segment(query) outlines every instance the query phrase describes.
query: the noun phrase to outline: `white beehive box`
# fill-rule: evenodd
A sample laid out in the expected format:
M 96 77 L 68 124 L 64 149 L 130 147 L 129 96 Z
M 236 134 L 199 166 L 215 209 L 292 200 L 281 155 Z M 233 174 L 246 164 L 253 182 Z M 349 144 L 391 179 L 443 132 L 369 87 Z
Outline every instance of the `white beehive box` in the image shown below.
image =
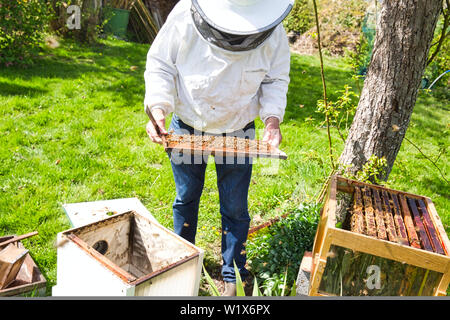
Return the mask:
M 57 286 L 53 287 L 53 296 L 194 296 L 198 294 L 204 251 L 153 221 L 133 211 L 129 211 L 83 226 L 65 231 L 58 234 L 57 263 Z

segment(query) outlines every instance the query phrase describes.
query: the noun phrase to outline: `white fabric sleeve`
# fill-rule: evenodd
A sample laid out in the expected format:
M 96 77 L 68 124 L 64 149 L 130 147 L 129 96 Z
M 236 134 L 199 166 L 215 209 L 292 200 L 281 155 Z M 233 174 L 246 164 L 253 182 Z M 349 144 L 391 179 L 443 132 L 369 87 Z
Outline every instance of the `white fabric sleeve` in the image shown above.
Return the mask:
M 175 25 L 176 21 L 169 16 L 166 22 L 161 28 L 153 42 L 147 55 L 146 69 L 144 73 L 145 85 L 145 93 L 144 106 L 149 107 L 151 111 L 154 108 L 159 108 L 163 110 L 166 115 L 174 111 L 174 98 L 176 94 L 175 83 L 175 79 L 177 72 L 175 65 L 179 41 L 179 34 Z
M 290 78 L 289 79 L 290 63 L 290 50 L 286 33 L 284 29 L 281 25 L 274 35 L 279 37 L 277 48 L 271 63 L 271 69 L 267 74 L 260 87 L 261 91 L 259 100 L 261 107 L 259 116 L 260 115 L 261 120 L 265 123 L 268 117 L 277 117 L 281 123 L 283 119 L 287 102 L 287 94 Z

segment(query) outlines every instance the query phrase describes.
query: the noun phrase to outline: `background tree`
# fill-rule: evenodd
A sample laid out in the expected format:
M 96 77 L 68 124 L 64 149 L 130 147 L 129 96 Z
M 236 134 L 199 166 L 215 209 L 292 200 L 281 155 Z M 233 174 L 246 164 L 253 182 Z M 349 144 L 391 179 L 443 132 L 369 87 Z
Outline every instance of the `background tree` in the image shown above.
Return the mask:
M 377 178 L 387 180 L 407 130 L 416 100 L 418 91 L 427 62 L 429 50 L 438 18 L 442 8 L 442 0 L 384 0 L 381 5 L 380 17 L 378 21 L 373 53 L 356 113 L 343 151 L 339 161 L 349 174 L 354 174 L 362 169 L 369 159 L 373 156 L 386 159 L 386 171 Z
M 102 3 L 101 0 L 82 0 L 81 10 L 82 14 L 81 21 L 81 28 L 76 34 L 77 39 L 81 42 L 92 43 L 96 40 L 98 33 L 98 27 L 100 20 L 100 15 Z
M 144 1 L 146 5 L 152 13 L 154 17 L 158 24 L 158 27 L 162 27 L 161 26 L 165 21 L 170 12 L 179 0 L 146 0 Z

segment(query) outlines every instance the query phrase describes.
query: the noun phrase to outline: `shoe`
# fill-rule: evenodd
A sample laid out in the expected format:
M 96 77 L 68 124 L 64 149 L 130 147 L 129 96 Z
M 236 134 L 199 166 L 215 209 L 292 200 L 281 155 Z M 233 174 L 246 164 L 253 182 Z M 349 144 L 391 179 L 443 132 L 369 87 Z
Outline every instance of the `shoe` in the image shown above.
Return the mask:
M 231 282 L 225 282 L 225 290 L 223 296 L 236 296 L 236 284 Z

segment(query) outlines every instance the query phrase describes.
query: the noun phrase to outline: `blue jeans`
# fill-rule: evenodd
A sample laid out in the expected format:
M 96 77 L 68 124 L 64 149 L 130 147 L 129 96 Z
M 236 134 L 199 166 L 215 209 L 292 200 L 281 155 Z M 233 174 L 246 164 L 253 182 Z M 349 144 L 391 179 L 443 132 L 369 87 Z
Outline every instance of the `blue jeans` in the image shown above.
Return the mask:
M 222 227 L 222 238 L 221 247 L 223 263 L 222 268 L 223 279 L 228 282 L 236 282 L 233 260 L 235 261 L 243 280 L 250 274 L 245 267 L 246 262 L 245 245 L 249 229 L 250 220 L 247 199 L 252 170 L 252 163 L 251 158 L 222 157 L 216 154 L 215 163 L 220 203 L 220 208 Z M 208 155 L 183 154 L 177 151 L 169 152 L 176 188 L 176 197 L 173 204 L 174 232 L 191 242 L 195 244 L 200 198 L 202 193 L 208 159 Z M 177 134 L 190 134 L 203 135 L 208 133 L 195 130 L 183 122 L 177 115 L 173 115 L 169 130 Z M 254 121 L 242 129 L 228 135 L 254 139 L 255 135 Z

